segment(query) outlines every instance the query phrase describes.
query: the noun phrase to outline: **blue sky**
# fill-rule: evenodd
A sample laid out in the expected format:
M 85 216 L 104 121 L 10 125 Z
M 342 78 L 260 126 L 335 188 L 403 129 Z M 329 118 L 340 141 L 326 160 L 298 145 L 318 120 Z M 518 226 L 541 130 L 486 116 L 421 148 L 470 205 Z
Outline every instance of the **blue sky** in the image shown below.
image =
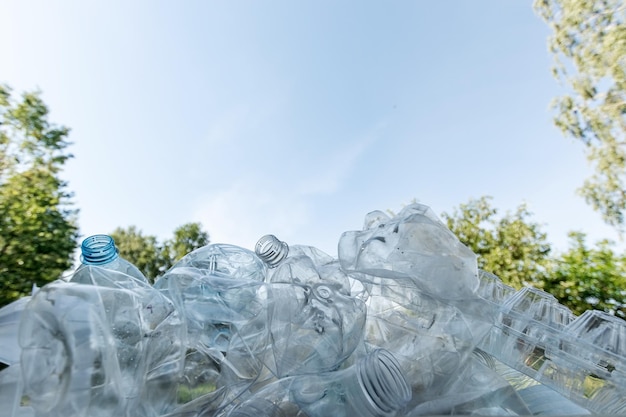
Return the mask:
M 51 111 L 51 120 L 70 127 L 73 158 L 63 173 L 75 195 L 82 235 L 111 232 L 117 226 L 136 225 L 145 233 L 167 239 L 175 227 L 190 221 L 201 221 L 213 240 L 252 248 L 259 236 L 272 232 L 289 243 L 310 244 L 334 255 L 342 231 L 360 229 L 366 212 L 399 208 L 415 199 L 442 213 L 473 197 L 492 195 L 496 207 L 504 213 L 525 201 L 557 250 L 566 249 L 568 230 L 586 231 L 591 241 L 618 237 L 574 192 L 589 172 L 582 145 L 562 136 L 552 124 L 549 101 L 563 90 L 550 74 L 551 58 L 546 49 L 547 26 L 533 13 L 530 1 L 481 0 L 472 2 L 346 1 L 108 1 L 104 2 L 5 0 L 0 5 L 0 82 L 9 84 L 18 93 L 39 88 Z

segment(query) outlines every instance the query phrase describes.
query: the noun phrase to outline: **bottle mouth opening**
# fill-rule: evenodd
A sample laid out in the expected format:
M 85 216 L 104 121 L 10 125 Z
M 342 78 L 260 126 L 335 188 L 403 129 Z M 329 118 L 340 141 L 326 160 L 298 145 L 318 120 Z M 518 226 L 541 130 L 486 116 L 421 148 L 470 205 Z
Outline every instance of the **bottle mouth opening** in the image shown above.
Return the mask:
M 389 351 L 382 349 L 377 349 L 359 362 L 358 376 L 361 387 L 366 395 L 366 406 L 372 411 L 374 415 L 383 417 L 392 416 L 409 402 L 411 398 L 411 390 L 396 358 Z
M 81 247 L 81 263 L 89 265 L 99 265 L 107 263 L 118 257 L 118 252 L 112 237 L 107 235 L 93 235 L 83 240 Z

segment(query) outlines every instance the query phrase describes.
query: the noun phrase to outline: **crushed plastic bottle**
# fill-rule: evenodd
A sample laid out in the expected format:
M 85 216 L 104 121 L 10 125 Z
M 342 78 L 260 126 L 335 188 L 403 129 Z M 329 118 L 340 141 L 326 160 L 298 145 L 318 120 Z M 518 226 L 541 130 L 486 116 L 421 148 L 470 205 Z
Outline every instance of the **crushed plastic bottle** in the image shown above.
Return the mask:
M 379 211 L 367 214 L 363 231 L 345 232 L 340 238 L 338 250 L 342 268 L 349 273 L 354 272 L 370 276 L 373 284 L 378 284 L 387 279 L 395 280 L 402 279 L 410 280 L 418 288 L 424 292 L 443 299 L 463 299 L 473 295 L 479 285 L 476 255 L 459 241 L 457 237 L 442 223 L 429 207 L 416 203 L 408 206 L 392 218 Z
M 0 351 L 0 363 L 11 365 L 19 363 L 20 350 L 17 337 L 18 333 L 19 323 L 21 315 L 25 308 L 31 297 L 27 296 L 17 300 L 7 305 L 0 309 L 0 345 L 2 348 Z
M 320 284 L 310 287 L 297 284 L 286 284 L 272 283 L 270 289 L 273 299 L 269 321 L 272 343 L 267 365 L 273 374 L 280 378 L 293 375 L 318 373 L 337 369 L 342 362 L 350 356 L 362 340 L 365 321 L 365 304 L 360 300 L 344 295 L 332 286 Z
M 19 327 L 20 362 L 24 388 L 23 393 L 38 416 L 88 415 L 93 416 L 115 415 L 124 416 L 160 415 L 167 411 L 175 397 L 176 383 L 182 370 L 184 327 L 174 304 L 139 275 L 115 254 L 111 240 L 99 237 L 83 245 L 92 249 L 91 243 L 97 242 L 99 264 L 91 265 L 90 253 L 83 261 L 88 261 L 76 270 L 79 279 L 49 283 L 33 295 L 22 314 Z M 122 271 L 130 271 L 135 275 L 127 275 Z
M 267 268 L 264 262 L 253 252 L 249 250 L 238 246 L 227 244 L 210 244 L 197 249 L 189 253 L 183 257 L 172 266 L 169 271 L 173 271 L 183 267 L 189 267 L 196 268 L 207 275 L 218 276 L 234 279 L 248 279 L 258 281 L 264 281 L 265 279 Z
M 286 244 L 271 234 L 261 237 L 254 251 L 228 244 L 207 245 L 184 256 L 152 285 L 135 267 L 120 257 L 111 238 L 104 235 L 91 236 L 82 243 L 82 263 L 69 280 L 59 280 L 33 291 L 33 295 L 0 309 L 0 361 L 10 366 L 0 369 L 0 417 L 48 417 L 82 415 L 101 417 L 175 417 L 352 416 L 411 417 L 425 415 L 583 415 L 593 413 L 626 414 L 626 321 L 602 312 L 589 311 L 577 317 L 549 294 L 531 287 L 517 291 L 503 283 L 496 275 L 477 269 L 476 256 L 463 246 L 426 205 L 412 204 L 393 217 L 379 211 L 366 215 L 363 230 L 344 232 L 339 241 L 339 258 L 334 258 L 311 246 Z
M 367 318 L 364 341 L 367 346 L 386 349 L 395 355 L 406 375 L 412 390 L 413 394 L 408 410 L 416 407 L 423 402 L 434 401 L 437 397 L 445 395 L 446 387 L 458 374 L 479 341 L 489 330 L 489 317 L 477 318 L 453 305 L 407 288 L 401 294 L 396 292 L 392 295 L 382 287 L 375 287 L 367 302 Z M 468 305 L 476 302 L 468 300 Z
M 409 401 L 411 394 L 405 377 L 398 363 L 392 354 L 382 349 L 376 349 L 352 366 L 335 372 L 325 372 L 311 375 L 283 378 L 267 386 L 249 398 L 240 399 L 241 403 L 233 407 L 226 415 L 230 417 L 264 417 L 302 415 L 310 417 L 325 417 L 329 416 L 346 417 L 392 417 Z
M 626 321 L 603 312 L 589 310 L 577 318 L 550 294 L 534 288 L 526 287 L 501 300 L 490 299 L 495 304 L 500 303 L 499 315 L 486 338 L 480 343 L 479 347 L 512 369 L 528 376 L 530 380 L 537 381 L 583 408 L 595 413 L 611 415 L 626 413 L 626 352 L 623 342 L 626 332 Z M 484 276 L 492 283 L 486 285 L 493 288 L 501 286 L 493 277 Z M 534 395 L 526 397 L 537 399 L 539 394 L 532 391 Z M 489 292 L 482 294 L 489 299 Z
M 464 362 L 437 394 L 425 400 L 420 401 L 418 405 L 403 413 L 403 417 L 443 415 L 489 415 L 504 416 L 531 415 L 532 413 L 513 387 L 501 376 L 496 372 L 490 364 L 494 359 L 482 351 L 474 351 Z
M 273 302 L 271 307 L 269 321 L 272 343 L 267 366 L 276 377 L 281 377 L 330 371 L 338 368 L 344 360 L 348 358 L 362 341 L 366 307 L 363 301 L 350 295 L 350 284 L 347 274 L 341 270 L 339 263 L 331 257 L 318 249 L 308 246 L 294 245 L 289 250 L 289 254 L 268 276 L 269 288 L 272 293 Z
M 174 405 L 175 413 L 215 413 L 236 398 L 256 381 L 262 371 L 269 334 L 268 311 L 271 304 L 270 293 L 264 281 L 267 268 L 254 252 L 233 245 L 211 244 L 198 249 L 186 255 L 157 280 L 155 286 L 174 301 L 185 322 L 186 340 L 183 375 L 178 386 L 178 398 Z

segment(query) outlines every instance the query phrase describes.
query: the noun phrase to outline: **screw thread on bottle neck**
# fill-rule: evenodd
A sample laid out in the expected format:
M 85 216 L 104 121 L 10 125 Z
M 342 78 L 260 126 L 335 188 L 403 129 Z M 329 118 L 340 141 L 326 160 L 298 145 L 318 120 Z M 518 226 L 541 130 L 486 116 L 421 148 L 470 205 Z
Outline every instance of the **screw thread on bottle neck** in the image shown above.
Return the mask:
M 118 252 L 112 237 L 107 235 L 93 235 L 83 240 L 81 247 L 81 260 L 83 264 L 90 265 L 101 265 L 112 261 L 118 257 Z
M 267 264 L 269 268 L 274 268 L 288 256 L 289 248 L 286 243 L 281 241 L 273 235 L 265 235 L 259 239 L 255 247 L 255 251 L 257 255 L 261 259 Z
M 409 402 L 411 398 L 411 391 L 409 386 L 397 360 L 391 353 L 383 349 L 377 349 L 361 361 L 358 365 L 358 376 L 361 387 L 365 395 L 367 400 L 365 405 L 374 416 L 383 417 L 392 416 Z

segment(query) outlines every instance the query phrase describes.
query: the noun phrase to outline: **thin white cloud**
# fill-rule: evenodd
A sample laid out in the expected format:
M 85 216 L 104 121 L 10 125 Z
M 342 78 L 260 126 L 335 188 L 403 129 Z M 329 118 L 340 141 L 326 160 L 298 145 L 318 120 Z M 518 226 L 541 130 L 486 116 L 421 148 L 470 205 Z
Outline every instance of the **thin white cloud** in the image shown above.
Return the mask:
M 364 136 L 355 141 L 343 144 L 338 143 L 335 149 L 331 149 L 327 158 L 322 161 L 317 161 L 318 169 L 314 170 L 312 175 L 302 180 L 297 187 L 298 192 L 304 195 L 331 194 L 337 192 L 348 179 L 349 175 L 353 172 L 360 159 L 376 140 L 380 129 L 384 127 L 384 123 L 380 123 Z
M 201 201 L 194 213 L 194 219 L 201 222 L 210 231 L 212 243 L 229 243 L 253 249 L 256 242 L 261 236 L 269 233 L 274 234 L 283 240 L 293 240 L 297 237 L 300 230 L 309 223 L 309 215 L 305 201 L 294 194 L 275 189 L 269 189 L 258 181 L 239 181 L 226 188 L 214 192 Z
M 199 221 L 210 231 L 212 242 L 230 243 L 252 249 L 259 238 L 268 233 L 274 234 L 283 240 L 291 242 L 302 242 L 302 235 L 314 225 L 316 217 L 311 206 L 315 200 L 316 195 L 334 193 L 340 191 L 349 178 L 363 155 L 376 139 L 380 125 L 358 140 L 338 145 L 330 151 L 322 160 L 306 161 L 307 155 L 292 155 L 307 165 L 316 166 L 316 169 L 304 169 L 292 176 L 287 175 L 279 181 L 270 174 L 246 172 L 243 167 L 237 178 L 230 182 L 225 178 L 220 187 L 208 193 L 197 203 L 193 213 L 194 220 Z M 217 128 L 216 132 L 228 133 L 230 122 L 224 122 L 225 128 Z M 302 172 L 312 172 L 306 176 L 302 176 Z

